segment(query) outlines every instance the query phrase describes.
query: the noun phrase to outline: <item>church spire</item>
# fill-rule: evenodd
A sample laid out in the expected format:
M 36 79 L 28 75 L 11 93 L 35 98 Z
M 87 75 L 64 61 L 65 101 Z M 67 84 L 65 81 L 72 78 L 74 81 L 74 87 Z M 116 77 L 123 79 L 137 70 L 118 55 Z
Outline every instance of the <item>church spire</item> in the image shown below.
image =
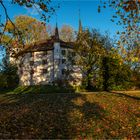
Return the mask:
M 59 33 L 57 23 L 56 21 L 55 33 L 55 39 L 58 40 L 59 40 Z
M 83 31 L 81 19 L 80 10 L 79 8 L 79 29 L 78 30 L 77 41 L 80 37 L 80 35 Z
M 79 35 L 82 31 L 82 24 L 81 20 L 80 9 L 79 10 L 79 28 L 78 33 Z

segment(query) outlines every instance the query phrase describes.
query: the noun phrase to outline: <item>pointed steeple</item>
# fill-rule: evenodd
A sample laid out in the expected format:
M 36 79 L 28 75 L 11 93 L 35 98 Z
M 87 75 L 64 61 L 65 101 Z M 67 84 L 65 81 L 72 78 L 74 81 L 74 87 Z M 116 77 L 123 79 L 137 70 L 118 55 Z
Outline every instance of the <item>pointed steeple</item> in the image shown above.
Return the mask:
M 78 31 L 77 40 L 80 38 L 80 34 L 81 34 L 83 30 L 82 25 L 80 14 L 80 8 L 79 11 L 79 27 Z
M 81 20 L 80 9 L 79 10 L 79 28 L 78 33 L 79 35 L 82 31 L 82 24 Z
M 59 33 L 57 23 L 56 21 L 55 33 L 55 38 L 58 42 L 59 38 Z

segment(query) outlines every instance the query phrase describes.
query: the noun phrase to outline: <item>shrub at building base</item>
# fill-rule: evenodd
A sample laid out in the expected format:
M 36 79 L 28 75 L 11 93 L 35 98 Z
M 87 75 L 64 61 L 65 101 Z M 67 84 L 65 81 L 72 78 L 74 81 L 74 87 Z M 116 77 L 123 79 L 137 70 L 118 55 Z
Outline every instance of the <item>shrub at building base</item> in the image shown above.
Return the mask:
M 11 64 L 5 59 L 3 61 L 2 68 L 0 72 L 0 89 L 12 89 L 18 86 L 19 82 L 19 78 L 17 72 L 17 68 L 16 66 Z

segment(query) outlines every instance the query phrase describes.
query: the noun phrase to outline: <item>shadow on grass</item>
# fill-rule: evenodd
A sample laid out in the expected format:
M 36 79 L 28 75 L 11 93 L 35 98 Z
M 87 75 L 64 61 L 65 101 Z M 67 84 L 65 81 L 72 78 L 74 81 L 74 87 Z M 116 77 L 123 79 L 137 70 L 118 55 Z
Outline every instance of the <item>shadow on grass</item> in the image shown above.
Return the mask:
M 130 99 L 140 100 L 140 97 L 133 96 L 122 93 L 118 92 L 120 93 L 116 92 L 108 92 L 116 95 L 119 97 L 126 97 Z
M 0 95 L 3 94 L 5 94 L 13 90 L 15 89 L 13 89 L 1 88 L 0 89 Z
M 3 140 L 4 138 L 8 139 L 13 138 L 11 139 L 17 138 L 38 139 L 36 138 L 46 139 L 50 138 L 51 139 L 71 139 L 76 137 L 82 133 L 85 135 L 90 132 L 90 126 L 88 126 L 89 122 L 91 119 L 94 121 L 104 118 L 105 110 L 96 102 L 91 103 L 86 99 L 85 95 L 70 93 L 72 94 L 50 94 L 48 95 L 44 94 L 38 95 L 40 94 L 32 95 L 28 94 L 22 95 L 3 95 L 3 98 L 5 98 L 5 102 L 0 104 L 0 111 L 3 111 L 3 115 L 0 115 L 0 136 Z M 6 99 L 8 102 L 6 103 Z M 9 115 L 6 114 L 9 113 Z
M 59 86 L 47 85 L 37 85 L 39 86 L 35 85 L 37 86 L 20 86 L 14 90 L 13 89 L 13 94 L 41 94 L 56 93 L 66 93 L 75 92 L 75 90 L 71 87 L 68 88 Z

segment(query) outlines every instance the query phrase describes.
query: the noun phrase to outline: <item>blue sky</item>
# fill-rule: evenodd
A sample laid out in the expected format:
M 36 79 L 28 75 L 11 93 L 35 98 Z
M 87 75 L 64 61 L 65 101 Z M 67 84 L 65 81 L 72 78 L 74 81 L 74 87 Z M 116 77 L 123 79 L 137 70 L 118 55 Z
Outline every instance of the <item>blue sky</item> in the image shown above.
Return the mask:
M 60 27 L 65 24 L 72 26 L 76 31 L 78 28 L 79 12 L 79 8 L 80 10 L 82 23 L 83 27 L 95 28 L 100 30 L 103 33 L 107 31 L 107 33 L 108 31 L 110 36 L 112 39 L 116 35 L 116 31 L 121 30 L 122 28 L 114 23 L 110 21 L 111 18 L 114 12 L 115 12 L 114 9 L 112 9 L 108 7 L 105 9 L 101 8 L 101 13 L 98 13 L 98 5 L 101 5 L 100 0 L 53 0 L 52 5 L 55 6 L 60 5 L 60 8 L 56 10 L 57 14 L 57 22 L 59 27 Z M 11 19 L 14 19 L 15 16 L 20 15 L 26 15 L 31 16 L 35 18 L 40 19 L 40 17 L 38 13 L 35 9 L 27 9 L 27 8 L 16 5 L 11 5 L 9 1 L 12 1 L 10 0 L 3 0 L 6 7 L 8 11 L 8 13 Z M 49 23 L 51 26 L 55 26 L 56 22 L 56 17 L 54 14 L 51 18 Z M 2 15 L 1 20 L 4 20 L 5 17 L 4 16 L 2 7 L 0 5 L 0 14 Z
M 103 9 L 102 7 L 101 13 L 99 13 L 97 12 L 98 6 L 100 3 L 101 5 L 100 0 L 53 0 L 52 5 L 60 5 L 60 7 L 61 8 L 57 9 L 57 17 L 58 26 L 60 27 L 64 24 L 66 24 L 71 25 L 76 31 L 78 28 L 79 13 L 79 9 L 80 9 L 82 24 L 85 27 L 96 28 L 100 30 L 102 32 L 108 31 L 109 32 L 111 37 L 113 37 L 116 33 L 116 31 L 121 29 L 122 28 L 118 26 L 110 21 L 111 17 L 113 14 L 114 10 L 108 7 L 109 8 Z M 8 13 L 12 20 L 15 16 L 23 14 L 26 15 L 27 15 L 40 19 L 38 12 L 34 9 L 29 9 L 16 5 L 12 5 L 12 7 L 9 1 L 11 0 L 4 0 L 7 8 L 8 9 Z M 56 17 L 54 14 L 48 24 L 55 26 L 56 21 Z M 0 8 L 0 14 L 3 11 L 1 7 Z M 1 18 L 4 19 L 4 17 Z

